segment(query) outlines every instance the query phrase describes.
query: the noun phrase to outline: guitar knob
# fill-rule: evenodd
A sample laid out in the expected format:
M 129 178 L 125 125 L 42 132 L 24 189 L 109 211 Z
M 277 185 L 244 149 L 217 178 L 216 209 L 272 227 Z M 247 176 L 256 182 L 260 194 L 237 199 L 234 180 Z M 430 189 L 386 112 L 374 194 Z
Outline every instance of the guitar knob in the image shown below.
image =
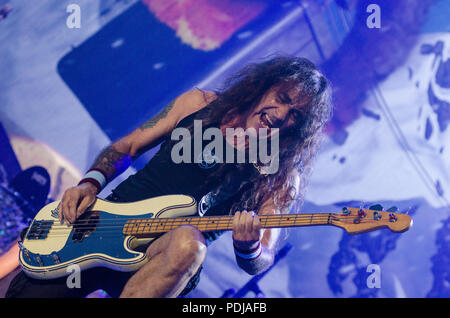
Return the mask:
M 42 268 L 43 264 L 43 263 L 41 258 L 39 254 L 36 254 L 35 259 Z
M 60 264 L 61 262 L 61 261 L 57 253 L 56 252 L 52 252 L 51 254 L 55 262 L 55 264 Z

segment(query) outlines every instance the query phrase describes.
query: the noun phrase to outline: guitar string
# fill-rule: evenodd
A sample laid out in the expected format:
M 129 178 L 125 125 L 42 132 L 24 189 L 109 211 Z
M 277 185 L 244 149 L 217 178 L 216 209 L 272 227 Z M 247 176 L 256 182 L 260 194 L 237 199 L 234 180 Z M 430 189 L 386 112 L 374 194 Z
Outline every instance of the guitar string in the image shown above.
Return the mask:
M 164 230 L 162 231 L 155 230 L 151 231 L 147 231 L 144 233 L 138 233 L 126 234 L 121 231 L 121 232 L 105 229 L 106 230 L 97 231 L 96 230 L 97 234 L 112 234 L 122 236 L 135 236 L 141 234 L 143 235 L 148 234 L 161 234 L 169 231 Z M 52 237 L 52 238 L 56 237 L 60 237 L 67 236 L 66 234 L 70 234 L 71 231 L 67 231 L 66 233 L 50 233 L 45 237 Z M 210 229 L 211 230 L 206 229 L 202 229 L 201 227 L 196 229 L 200 230 L 201 232 L 205 232 L 221 230 L 232 230 L 228 227 L 224 228 Z M 325 223 L 314 223 L 307 222 L 298 224 L 299 225 L 325 225 Z M 276 228 L 277 227 L 282 227 L 285 225 L 291 225 L 289 224 L 278 224 L 278 222 L 275 223 L 266 228 L 268 228 L 271 226 Z
M 176 220 L 178 223 L 178 220 L 184 221 L 191 220 L 199 220 L 202 222 L 208 222 L 213 223 L 218 221 L 220 222 L 225 221 L 229 222 L 233 218 L 232 216 L 212 217 L 203 218 L 194 216 L 192 217 L 164 218 L 144 218 L 114 219 L 105 219 L 101 218 L 97 219 L 80 220 L 69 225 L 76 226 L 91 225 L 90 223 L 100 222 L 103 224 L 109 224 L 113 225 L 118 224 L 126 224 L 128 221 L 130 224 L 147 223 L 152 223 L 171 222 L 169 220 Z M 318 213 L 314 214 L 297 214 L 290 214 L 290 216 L 284 215 L 263 215 L 258 217 L 263 220 L 267 219 L 271 219 L 275 221 L 282 220 L 286 220 L 304 218 L 312 219 L 333 217 L 348 218 L 355 218 L 358 216 L 352 215 L 344 215 L 337 213 Z M 41 226 L 64 227 L 65 229 L 68 225 L 61 224 L 55 223 L 56 221 L 49 220 L 52 221 Z M 47 220 L 38 220 L 41 221 L 49 221 Z
M 201 225 L 206 224 L 214 226 L 218 224 L 231 223 L 232 218 L 203 219 L 201 218 L 164 218 L 160 219 L 152 219 L 144 220 L 136 219 L 136 222 L 130 222 L 130 220 L 115 222 L 108 224 L 103 224 L 103 222 L 98 225 L 90 223 L 78 224 L 74 229 L 93 228 L 111 228 L 129 226 L 129 227 L 144 226 L 153 226 L 157 227 L 170 225 L 197 224 Z M 301 216 L 296 217 L 282 218 L 281 217 L 273 218 L 263 218 L 262 221 L 278 222 L 282 221 L 287 222 L 295 222 L 304 219 L 308 219 L 311 217 Z M 39 228 L 41 229 L 66 230 L 74 228 L 74 226 L 64 225 L 58 225 L 48 224 Z M 326 215 L 322 216 L 316 215 L 313 220 L 318 220 L 332 218 L 336 221 L 336 217 Z
M 142 233 L 128 233 L 126 234 L 121 231 L 105 230 L 99 231 L 95 233 L 103 236 L 101 237 L 116 236 L 122 236 L 120 237 L 129 236 L 133 236 L 145 238 L 151 238 L 150 234 L 151 235 L 157 235 L 165 233 L 173 229 L 165 230 L 157 231 L 159 230 L 146 231 Z M 202 232 L 208 232 L 221 230 L 222 231 L 231 230 L 229 227 L 212 229 L 202 228 L 201 227 L 197 229 Z M 70 235 L 70 231 L 66 233 L 54 233 L 48 234 L 46 238 L 49 237 L 55 238 L 56 237 L 67 237 Z M 289 226 L 293 225 L 281 224 L 274 224 L 267 227 L 268 228 L 277 228 Z M 311 223 L 307 222 L 309 223 L 298 224 L 298 226 L 305 225 L 312 225 L 310 226 L 319 225 L 326 225 L 326 223 Z M 372 229 L 375 229 L 388 226 L 385 224 L 379 224 L 379 226 Z M 35 239 L 39 241 L 39 238 Z M 33 239 L 28 239 L 31 240 Z
M 218 216 L 212 217 L 214 216 L 203 218 L 196 216 L 189 217 L 189 216 L 184 217 L 168 218 L 151 218 L 153 217 L 145 218 L 133 218 L 121 219 L 120 217 L 114 218 L 99 218 L 102 222 L 106 221 L 110 221 L 114 222 L 119 221 L 144 220 L 154 220 L 177 219 L 192 219 L 215 220 L 232 218 L 234 216 L 228 215 L 223 216 Z M 306 217 L 310 218 L 312 214 L 308 213 L 309 214 L 295 214 L 273 215 L 259 215 L 260 218 L 268 217 L 281 218 L 290 218 L 291 216 L 295 218 L 298 217 Z M 313 217 L 320 216 L 327 216 L 330 214 L 334 215 L 338 215 L 341 213 L 327 213 L 312 213 Z M 71 225 L 83 224 L 90 219 L 85 220 L 83 219 L 79 219 Z M 50 221 L 57 222 L 57 220 L 37 220 L 40 221 Z M 96 217 L 91 220 L 96 220 Z
M 299 221 L 294 224 L 285 221 L 273 220 L 264 225 L 265 228 L 275 227 L 292 227 L 304 225 L 328 225 L 324 222 L 326 218 L 322 218 L 318 220 L 314 218 L 313 222 L 307 221 Z M 165 226 L 156 227 L 153 229 L 149 229 L 143 228 L 144 232 L 142 233 L 136 233 L 126 234 L 120 231 L 120 236 L 136 235 L 143 234 L 155 234 L 167 232 L 183 224 L 178 225 L 174 226 L 176 224 L 170 224 L 168 231 Z M 190 225 L 197 226 L 199 230 L 203 231 L 226 230 L 230 230 L 229 226 L 229 222 L 223 222 L 220 224 L 213 224 L 216 228 L 208 229 L 208 223 L 202 222 L 204 223 L 192 224 Z M 94 227 L 90 229 L 102 234 L 114 233 L 119 234 L 119 233 L 111 228 L 106 227 L 98 229 Z M 52 237 L 59 236 L 65 236 L 74 230 L 73 229 L 67 228 L 65 232 L 60 231 L 56 233 L 52 232 L 47 235 L 47 237 L 52 236 Z M 333 221 L 342 221 L 342 218 L 338 218 Z M 369 223 L 362 219 L 362 223 Z M 222 226 L 225 226 L 225 228 L 218 228 Z M 205 226 L 204 230 L 201 226 Z
M 224 222 L 231 223 L 232 217 L 226 217 L 210 218 L 206 219 L 197 217 L 187 218 L 182 217 L 180 218 L 171 218 L 149 219 L 113 220 L 116 222 L 106 222 L 102 219 L 99 219 L 100 225 L 92 224 L 97 221 L 92 219 L 91 223 L 87 222 L 80 222 L 76 224 L 66 225 L 59 225 L 52 223 L 42 225 L 39 229 L 51 229 L 55 230 L 60 229 L 70 229 L 74 227 L 77 229 L 96 227 L 95 228 L 115 227 L 143 225 L 148 226 L 159 226 L 160 224 L 167 225 L 175 225 L 176 223 L 180 223 L 180 225 L 186 224 L 203 224 L 205 223 L 213 225 L 224 223 Z M 282 221 L 294 222 L 302 219 L 310 219 L 310 216 L 302 215 L 292 217 L 280 216 L 263 216 L 259 218 L 264 222 L 267 219 L 275 222 Z M 314 220 L 320 219 L 335 218 L 336 220 L 336 216 L 329 216 L 329 214 L 323 213 L 323 215 L 317 213 L 314 217 Z
M 113 231 L 104 230 L 99 232 L 102 238 L 111 237 L 116 237 L 121 236 L 119 237 L 133 236 L 139 238 L 152 238 L 154 234 L 154 236 L 158 236 L 169 231 L 155 231 L 143 233 L 139 233 L 125 234 L 123 232 Z M 207 229 L 201 229 L 200 227 L 199 231 L 204 232 L 219 231 L 217 230 L 225 231 L 232 230 L 229 228 Z M 65 234 L 61 233 L 57 234 L 53 233 L 48 235 L 47 237 L 55 238 L 60 237 L 67 237 L 71 233 Z M 318 225 L 326 225 L 323 223 L 305 223 L 305 225 L 309 225 L 313 226 Z M 380 227 L 373 227 L 376 229 L 388 226 L 385 224 L 381 224 Z M 273 224 L 273 228 L 280 227 Z M 33 239 L 29 239 L 27 240 L 32 241 Z M 39 239 L 34 239 L 35 240 L 40 240 Z
M 152 228 L 149 226 L 139 228 L 125 229 L 122 227 L 120 227 L 122 233 L 139 234 L 139 232 L 151 233 L 155 233 L 166 232 L 173 229 L 186 224 L 171 224 L 166 226 L 156 226 Z M 281 226 L 279 227 L 302 225 L 326 224 L 324 220 L 316 220 L 313 222 L 297 222 L 294 224 L 290 222 L 269 222 L 263 227 L 265 228 L 274 227 Z M 188 224 L 202 230 L 208 230 L 212 231 L 217 230 L 232 229 L 226 222 L 212 225 L 207 223 Z M 100 233 L 104 233 L 110 231 L 117 231 L 118 228 L 115 229 L 110 227 L 108 228 L 102 228 L 98 229 L 94 227 L 83 229 L 87 231 L 91 230 Z M 69 233 L 73 231 L 72 229 L 61 229 L 55 232 L 51 232 L 46 236 Z
M 173 218 L 168 219 L 162 218 L 164 219 L 153 219 L 134 222 L 125 221 L 117 222 L 110 224 L 102 224 L 98 225 L 90 223 L 78 224 L 78 226 L 60 225 L 61 226 L 51 224 L 38 228 L 40 230 L 75 230 L 90 229 L 123 228 L 126 226 L 131 227 L 151 227 L 159 228 L 169 226 L 178 226 L 187 224 L 194 225 L 203 225 L 220 226 L 224 224 L 230 224 L 232 219 L 230 218 L 210 220 L 189 218 Z M 322 216 L 316 215 L 313 219 L 313 221 L 321 221 L 330 219 L 330 221 L 346 221 L 350 219 L 354 220 L 355 216 L 345 216 L 337 217 L 335 214 L 330 216 L 326 215 Z M 307 216 L 288 218 L 269 218 L 263 219 L 263 222 L 274 222 L 275 224 L 281 222 L 289 222 L 285 224 L 301 221 L 303 219 L 311 219 Z M 167 220 L 173 220 L 172 222 Z
M 94 222 L 97 220 L 101 220 L 102 223 L 108 223 L 109 221 L 113 223 L 125 221 L 125 222 L 134 220 L 151 220 L 150 223 L 157 220 L 176 219 L 196 219 L 201 217 L 195 216 L 190 217 L 188 216 L 184 217 L 172 218 L 153 218 L 151 217 L 147 218 L 143 218 L 138 216 L 135 218 L 131 218 L 123 219 L 120 215 L 114 218 L 102 218 L 84 219 L 80 219 L 69 225 L 73 226 L 80 225 L 85 225 L 88 221 Z M 292 218 L 302 217 L 309 218 L 313 217 L 324 216 L 328 217 L 328 215 L 346 217 L 358 217 L 355 215 L 345 215 L 341 213 L 331 212 L 322 212 L 320 213 L 295 214 L 273 215 L 262 215 L 258 217 L 262 218 L 266 217 L 287 218 Z M 202 218 L 203 220 L 207 219 L 212 220 L 227 219 L 231 217 L 229 214 L 224 216 L 218 216 L 212 217 Z M 52 221 L 51 226 L 58 226 L 57 221 L 55 220 L 44 220 L 36 220 L 45 222 Z M 60 223 L 60 226 L 64 227 L 68 226 Z M 365 212 L 372 212 L 369 210 L 365 210 Z M 141 215 L 145 216 L 146 214 Z M 148 221 L 141 221 L 146 222 Z
M 158 228 L 150 231 L 145 231 L 144 233 L 140 233 L 124 234 L 123 231 L 120 232 L 109 229 L 104 229 L 95 231 L 99 234 L 115 234 L 123 236 L 132 236 L 142 234 L 156 234 L 168 232 L 166 229 L 160 229 L 163 231 L 158 231 Z M 326 225 L 326 223 L 320 222 L 313 223 L 309 222 L 298 223 L 294 225 L 291 223 L 285 223 L 273 222 L 273 224 L 269 224 L 264 228 L 277 227 L 293 226 L 300 225 Z M 213 231 L 220 230 L 231 230 L 227 225 L 224 229 L 219 227 L 214 229 L 203 228 L 200 226 L 199 227 L 195 226 L 198 229 L 203 232 Z M 71 231 L 68 230 L 65 234 L 60 232 L 56 233 L 49 233 L 46 237 L 66 236 L 66 234 L 70 234 Z M 172 230 L 173 228 L 168 229 Z

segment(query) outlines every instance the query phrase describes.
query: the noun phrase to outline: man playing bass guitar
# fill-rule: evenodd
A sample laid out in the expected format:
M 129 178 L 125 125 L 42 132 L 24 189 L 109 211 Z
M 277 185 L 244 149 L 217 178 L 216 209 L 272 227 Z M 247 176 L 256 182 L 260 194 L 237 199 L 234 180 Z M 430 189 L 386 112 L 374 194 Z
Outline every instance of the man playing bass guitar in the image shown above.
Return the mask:
M 185 194 L 196 198 L 200 215 L 233 215 L 232 235 L 237 264 L 249 274 L 257 274 L 268 268 L 273 262 L 275 246 L 279 236 L 278 229 L 262 229 L 258 215 L 286 213 L 296 204 L 301 204 L 306 179 L 324 127 L 331 114 L 331 89 L 329 83 L 309 60 L 295 57 L 276 57 L 261 63 L 249 65 L 232 79 L 225 90 L 214 92 L 192 89 L 174 100 L 160 113 L 126 136 L 116 141 L 102 151 L 79 184 L 65 191 L 58 210 L 61 222 L 74 223 L 94 201 L 105 185 L 128 168 L 139 155 L 161 143 L 160 148 L 147 165 L 115 188 L 106 200 L 116 202 L 132 202 L 168 194 Z M 136 272 L 119 272 L 104 268 L 90 268 L 81 273 L 81 288 L 67 288 L 65 278 L 46 280 L 33 279 L 21 272 L 13 279 L 6 297 L 82 297 L 101 288 L 114 297 L 175 297 L 189 293 L 197 284 L 208 245 L 221 233 L 202 233 L 192 226 L 181 226 L 160 236 L 145 248 L 149 261 Z M 266 165 L 258 161 L 230 162 L 215 159 L 218 153 L 209 153 L 209 160 L 185 162 L 174 162 L 173 157 L 175 142 L 172 134 L 176 128 L 183 128 L 192 133 L 202 134 L 210 127 L 221 129 L 225 147 L 248 151 L 248 138 L 240 139 L 227 134 L 227 128 L 241 128 L 247 132 L 256 131 L 255 138 L 261 138 L 259 131 L 267 129 L 266 139 L 278 137 L 278 165 L 276 171 L 268 171 Z M 200 132 L 195 129 L 198 122 L 202 123 Z

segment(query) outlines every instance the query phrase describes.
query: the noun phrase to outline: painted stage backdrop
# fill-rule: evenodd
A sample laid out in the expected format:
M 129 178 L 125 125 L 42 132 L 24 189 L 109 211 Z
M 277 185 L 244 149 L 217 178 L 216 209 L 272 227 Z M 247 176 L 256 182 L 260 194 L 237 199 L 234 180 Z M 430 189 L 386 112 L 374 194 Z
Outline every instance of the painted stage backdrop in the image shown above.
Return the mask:
M 191 88 L 217 89 L 222 87 L 226 78 L 241 67 L 277 53 L 293 54 L 311 59 L 332 82 L 334 90 L 334 115 L 326 130 L 326 136 L 316 160 L 302 209 L 291 213 L 334 212 L 345 206 L 368 207 L 378 203 L 386 210 L 393 207 L 412 216 L 414 223 L 409 231 L 398 235 L 385 229 L 352 237 L 336 227 L 297 228 L 284 231 L 278 248 L 282 253 L 273 268 L 263 275 L 252 277 L 238 268 L 234 260 L 231 233 L 226 233 L 209 247 L 199 285 L 188 297 L 415 297 L 450 297 L 450 22 L 450 3 L 445 0 L 361 0 L 281 1 L 269 0 L 98 0 L 37 1 L 32 5 L 19 1 L 10 1 L 8 15 L 0 20 L 0 67 L 0 121 L 12 140 L 23 138 L 48 146 L 67 170 L 84 172 L 101 149 L 157 113 L 174 97 Z M 69 28 L 67 6 L 77 3 L 81 10 L 81 28 Z M 113 186 L 141 167 L 155 152 L 150 152 L 100 194 L 105 198 Z M 29 158 L 39 158 L 39 153 L 19 152 L 15 142 L 10 143 L 24 169 L 35 164 Z M 61 197 L 61 185 L 56 184 L 57 194 L 52 194 L 53 200 Z

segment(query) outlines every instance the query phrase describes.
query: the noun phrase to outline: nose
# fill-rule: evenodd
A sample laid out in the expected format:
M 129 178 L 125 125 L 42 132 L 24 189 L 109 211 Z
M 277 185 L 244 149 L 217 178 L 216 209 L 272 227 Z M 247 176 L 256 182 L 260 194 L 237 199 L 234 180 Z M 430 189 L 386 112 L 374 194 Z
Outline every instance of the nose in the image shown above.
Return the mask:
M 279 107 L 275 110 L 275 116 L 280 119 L 285 120 L 289 112 L 291 106 L 283 105 Z

